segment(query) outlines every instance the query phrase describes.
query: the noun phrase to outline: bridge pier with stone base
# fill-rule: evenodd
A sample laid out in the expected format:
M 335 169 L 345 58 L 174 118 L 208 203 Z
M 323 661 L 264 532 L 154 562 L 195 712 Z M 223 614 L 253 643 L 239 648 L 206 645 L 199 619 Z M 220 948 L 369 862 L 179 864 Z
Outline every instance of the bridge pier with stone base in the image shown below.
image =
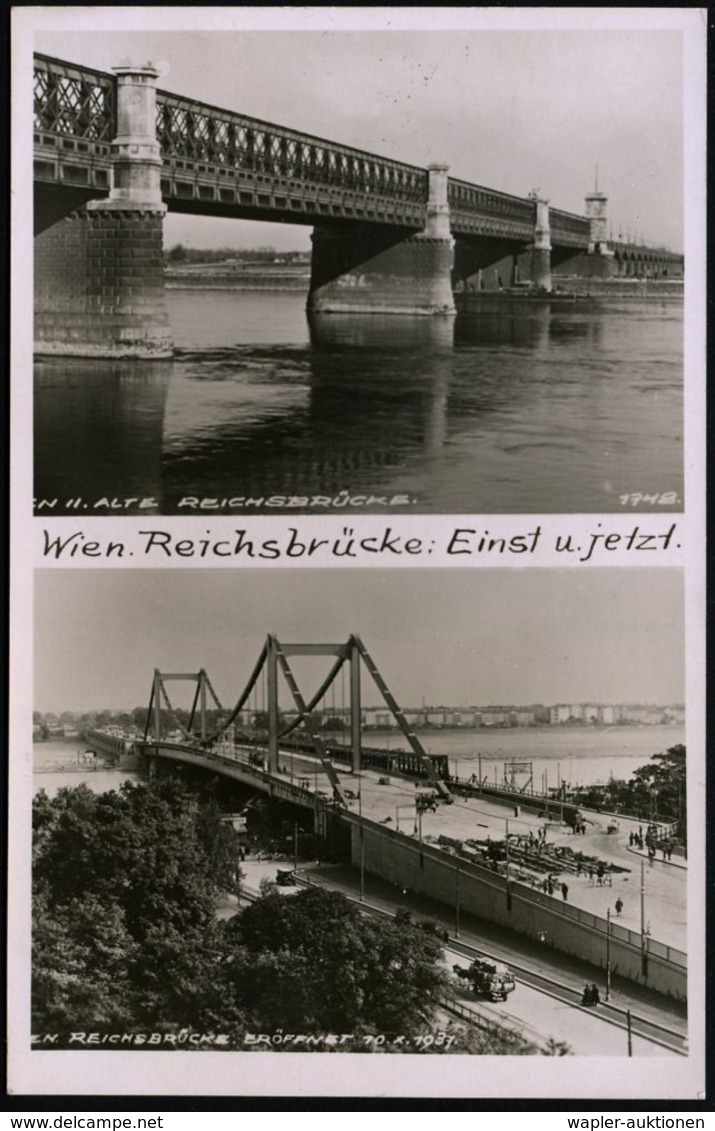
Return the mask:
M 343 228 L 316 226 L 313 233 L 312 265 L 308 309 L 317 314 L 351 314 L 452 315 L 456 313 L 451 282 L 454 243 L 450 229 L 450 212 L 447 197 L 447 166 L 434 165 L 429 167 L 429 193 L 425 230 L 407 236 L 399 229 L 382 229 L 367 225 L 347 225 Z
M 35 227 L 42 229 L 35 238 L 35 351 L 40 354 L 122 358 L 170 358 L 172 345 L 164 293 L 163 222 L 166 206 L 162 203 L 160 183 L 161 157 L 155 129 L 157 72 L 152 65 L 117 67 L 117 135 L 111 144 L 113 185 L 107 199 L 92 200 L 71 214 L 45 227 L 40 216 Z

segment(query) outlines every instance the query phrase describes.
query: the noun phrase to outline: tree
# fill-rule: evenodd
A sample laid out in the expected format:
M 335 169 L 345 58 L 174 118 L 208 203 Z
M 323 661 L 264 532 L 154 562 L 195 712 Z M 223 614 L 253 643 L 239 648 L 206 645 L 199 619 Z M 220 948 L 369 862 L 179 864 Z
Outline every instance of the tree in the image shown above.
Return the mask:
M 629 781 L 611 780 L 605 788 L 605 796 L 600 799 L 604 807 L 613 807 L 636 815 L 642 820 L 647 821 L 654 817 L 678 823 L 678 833 L 685 840 L 687 832 L 686 819 L 686 747 L 679 743 L 666 751 L 654 754 L 647 764 L 636 769 Z M 590 799 L 587 794 L 584 800 L 587 805 Z
M 266 1029 L 281 1027 L 301 1032 L 322 1031 L 346 1033 L 371 1031 L 409 1036 L 430 1024 L 447 980 L 441 967 L 442 941 L 438 936 L 410 923 L 377 920 L 361 915 L 342 894 L 312 887 L 288 898 L 272 892 L 245 909 L 227 925 L 227 936 L 234 949 L 229 965 L 242 1005 L 256 1025 Z
M 146 726 L 149 715 L 148 709 L 145 707 L 135 707 L 132 711 L 132 724 L 141 732 L 143 732 Z
M 126 929 L 121 911 L 116 904 L 106 904 L 92 896 L 52 908 L 45 892 L 37 892 L 33 904 L 32 1001 L 33 1020 L 37 1031 L 59 1031 L 76 1029 L 80 1019 L 99 1027 L 123 1027 L 134 1023 L 137 1012 L 137 1002 L 131 974 L 138 955 L 137 945 Z
M 125 783 L 118 792 L 95 795 L 86 786 L 61 790 L 51 801 L 41 792 L 34 805 L 34 915 L 33 1020 L 44 1032 L 64 1017 L 67 1024 L 99 1027 L 112 1021 L 126 1023 L 130 1014 L 134 1024 L 175 1027 L 210 1024 L 220 1014 L 236 1020 L 221 977 L 221 931 L 215 917 L 217 885 L 224 881 L 229 863 L 235 877 L 235 844 L 233 831 L 223 821 L 215 804 L 189 793 L 182 784 L 168 779 L 148 786 Z
M 324 718 L 321 729 L 325 731 L 340 732 L 348 730 L 348 726 L 344 719 L 338 716 L 330 715 Z

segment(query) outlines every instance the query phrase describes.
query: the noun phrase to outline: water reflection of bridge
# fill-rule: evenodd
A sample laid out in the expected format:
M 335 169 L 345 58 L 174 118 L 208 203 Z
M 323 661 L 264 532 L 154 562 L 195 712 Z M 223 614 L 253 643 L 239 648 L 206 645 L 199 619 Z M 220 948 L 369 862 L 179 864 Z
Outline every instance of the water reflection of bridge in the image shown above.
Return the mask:
M 459 405 L 463 382 L 455 374 L 469 364 L 459 350 L 495 345 L 541 351 L 574 320 L 542 306 L 498 312 L 490 311 L 449 320 L 382 316 L 312 316 L 309 346 L 242 346 L 209 354 L 184 352 L 169 362 L 110 361 L 99 366 L 90 359 L 38 358 L 35 376 L 35 498 L 58 500 L 53 513 L 68 513 L 75 504 L 63 507 L 64 501 L 82 498 L 90 504 L 104 498 L 154 498 L 159 511 L 176 514 L 180 499 L 201 496 L 255 498 L 319 496 L 333 498 L 346 489 L 365 496 L 405 495 L 400 479 L 417 471 L 475 421 Z M 515 406 L 535 393 L 516 371 L 479 385 L 479 419 L 502 412 L 506 397 Z M 569 333 L 595 334 L 601 322 L 596 316 L 572 325 Z

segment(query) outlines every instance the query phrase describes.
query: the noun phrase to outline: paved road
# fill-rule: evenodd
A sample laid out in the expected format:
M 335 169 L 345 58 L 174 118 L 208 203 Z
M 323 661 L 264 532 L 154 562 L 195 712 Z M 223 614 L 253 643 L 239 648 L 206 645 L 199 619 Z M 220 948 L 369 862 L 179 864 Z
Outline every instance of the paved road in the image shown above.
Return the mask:
M 599 1016 L 598 1010 L 575 1007 L 517 981 L 517 987 L 504 1004 L 479 1001 L 466 993 L 461 995 L 470 1006 L 487 1019 L 516 1028 L 527 1038 L 542 1046 L 550 1039 L 566 1042 L 575 1055 L 628 1056 L 627 1033 L 615 1028 Z M 674 1056 L 667 1049 L 636 1036 L 632 1043 L 632 1055 L 637 1056 Z M 467 967 L 470 961 L 448 947 L 446 951 L 450 967 L 455 964 Z

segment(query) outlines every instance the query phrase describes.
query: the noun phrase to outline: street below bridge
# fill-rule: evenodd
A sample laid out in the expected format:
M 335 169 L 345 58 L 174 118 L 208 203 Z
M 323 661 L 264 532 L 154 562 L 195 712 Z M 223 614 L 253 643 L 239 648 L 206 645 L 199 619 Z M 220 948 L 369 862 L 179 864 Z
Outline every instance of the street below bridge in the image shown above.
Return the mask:
M 633 983 L 615 980 L 609 997 L 613 1012 L 605 1006 L 594 1009 L 579 1005 L 583 983 L 598 980 L 604 998 L 603 974 L 585 963 L 487 922 L 462 914 L 458 940 L 455 936 L 455 917 L 442 905 L 413 893 L 407 893 L 371 876 L 365 878 L 363 903 L 360 899 L 360 879 L 358 869 L 300 861 L 298 871 L 299 886 L 276 889 L 288 897 L 297 893 L 306 883 L 341 892 L 369 913 L 393 915 L 398 911 L 410 911 L 416 919 L 428 919 L 443 927 L 450 937 L 445 947 L 445 963 L 450 972 L 453 965 L 468 966 L 471 959 L 463 951 L 475 948 L 510 965 L 516 975 L 517 987 L 505 1003 L 490 1003 L 456 987 L 453 993 L 485 1022 L 492 1022 L 518 1031 L 527 1039 L 542 1045 L 550 1040 L 566 1043 L 575 1055 L 627 1056 L 627 1033 L 623 1025 L 623 1011 L 629 1009 L 643 1024 L 653 1023 L 655 1040 L 633 1033 L 632 1044 L 633 1056 L 673 1056 L 672 1048 L 663 1047 L 675 1035 L 686 1036 L 685 1008 Z M 285 858 L 268 860 L 257 855 L 242 862 L 244 898 L 256 898 L 262 880 L 275 880 L 277 870 L 291 868 L 293 861 L 289 853 Z M 225 919 L 240 909 L 241 902 L 231 895 L 218 913 Z M 528 985 L 528 975 L 520 971 L 533 972 L 537 985 Z M 540 977 L 546 988 L 538 988 Z

